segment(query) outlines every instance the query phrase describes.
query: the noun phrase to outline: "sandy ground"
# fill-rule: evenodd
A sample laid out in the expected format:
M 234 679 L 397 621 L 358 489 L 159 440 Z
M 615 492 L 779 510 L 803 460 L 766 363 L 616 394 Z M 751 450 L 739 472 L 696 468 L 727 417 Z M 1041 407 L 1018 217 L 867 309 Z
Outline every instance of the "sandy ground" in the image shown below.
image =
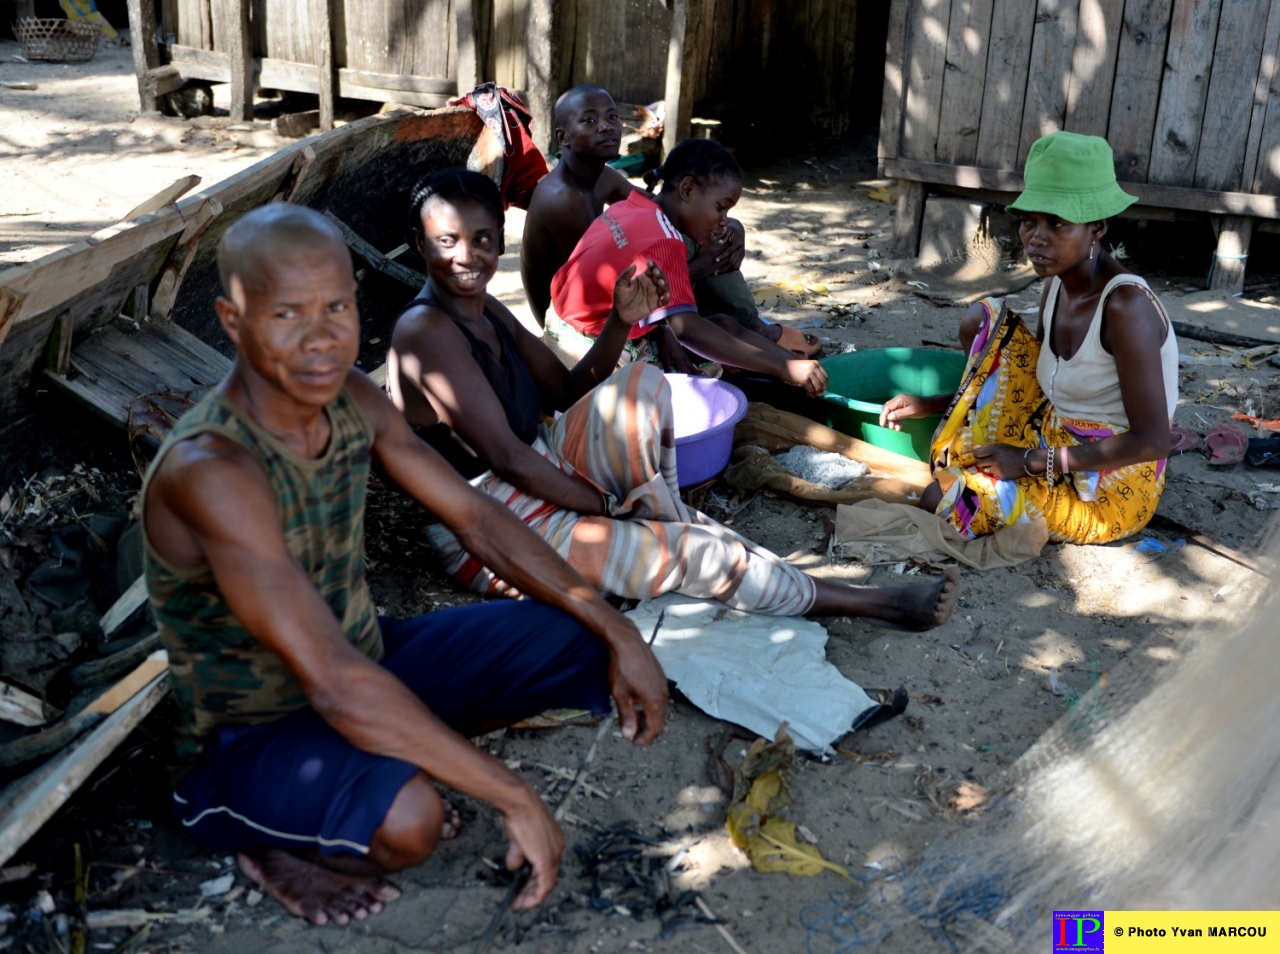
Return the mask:
M 847 738 L 832 761 L 801 760 L 790 816 L 829 858 L 865 879 L 900 860 L 908 866 L 971 820 L 988 798 L 1009 788 L 1020 758 L 1056 723 L 1070 723 L 1084 693 L 1104 712 L 1129 698 L 1112 687 L 1140 684 L 1183 653 L 1189 638 L 1231 624 L 1251 571 L 1177 533 L 1161 531 L 1109 547 L 1048 546 L 1039 558 L 1016 568 L 962 573 L 963 599 L 952 621 L 928 634 L 903 635 L 849 619 L 828 620 L 828 659 L 873 693 L 905 685 L 913 700 L 904 718 Z M 44 948 L 75 924 L 73 845 L 81 845 L 89 872 L 87 909 L 161 911 L 152 924 L 90 931 L 90 950 L 257 952 L 471 950 L 504 894 L 485 860 L 499 858 L 505 845 L 491 810 L 461 799 L 465 830 L 426 865 L 395 878 L 406 894 L 375 919 L 345 928 L 307 928 L 234 873 L 228 859 L 197 855 L 167 820 L 162 791 L 164 709 L 11 864 L 33 863 L 35 872 L 0 887 L 0 949 Z M 843 942 L 818 930 L 869 890 L 829 872 L 813 878 L 757 873 L 726 838 L 723 766 L 736 767 L 752 737 L 700 713 L 676 692 L 665 736 L 650 749 L 634 750 L 614 732 L 606 736 L 566 820 L 569 844 L 560 885 L 542 910 L 506 918 L 492 949 L 535 952 L 728 951 L 731 947 L 680 893 L 695 889 L 741 948 L 753 952 L 835 951 Z M 11 117 L 0 140 L 0 262 L 19 262 L 108 223 L 180 175 L 195 172 L 214 182 L 284 144 L 261 122 L 236 131 L 220 117 L 196 122 L 138 116 L 128 50 L 106 49 L 90 64 L 69 67 L 13 63 L 13 43 L 0 45 L 0 80 L 35 80 L 37 92 L 0 91 L 0 107 Z M 953 341 L 962 309 L 934 305 L 903 283 L 869 284 L 873 262 L 887 268 L 892 206 L 869 195 L 889 184 L 875 178 L 874 140 L 807 147 L 776 168 L 751 168 L 737 214 L 748 227 L 747 279 L 763 290 L 772 316 L 810 328 L 829 342 L 827 351 Z M 1122 238 L 1136 271 L 1147 276 L 1179 319 L 1280 341 L 1274 245 L 1261 244 L 1244 298 L 1208 295 L 1196 251 L 1209 242 L 1187 225 L 1162 230 L 1126 228 Z M 702 500 L 706 511 L 817 575 L 885 587 L 928 577 L 908 565 L 859 567 L 828 548 L 828 511 L 763 494 L 741 494 L 720 482 Z M 1255 553 L 1280 489 L 1268 471 L 1212 467 L 1196 452 L 1172 460 L 1161 513 L 1233 550 Z M 370 515 L 371 576 L 377 601 L 390 614 L 405 615 L 472 599 L 440 576 L 417 534 L 418 519 L 390 492 L 375 490 Z M 1237 412 L 1278 417 L 1275 369 L 1262 357 L 1250 368 L 1231 365 L 1239 352 L 1187 340 L 1178 423 L 1200 430 Z M 547 730 L 519 729 L 482 741 L 557 802 L 596 728 L 570 726 Z M 522 215 L 512 213 L 499 293 L 514 308 L 523 309 L 515 268 Z M 944 944 L 917 924 L 901 926 L 893 941 L 916 951 Z M 1035 282 L 1013 296 L 1017 307 L 1033 308 L 1041 287 Z M 1167 545 L 1162 555 L 1137 549 L 1148 536 Z M 593 852 L 610 831 L 614 848 Z

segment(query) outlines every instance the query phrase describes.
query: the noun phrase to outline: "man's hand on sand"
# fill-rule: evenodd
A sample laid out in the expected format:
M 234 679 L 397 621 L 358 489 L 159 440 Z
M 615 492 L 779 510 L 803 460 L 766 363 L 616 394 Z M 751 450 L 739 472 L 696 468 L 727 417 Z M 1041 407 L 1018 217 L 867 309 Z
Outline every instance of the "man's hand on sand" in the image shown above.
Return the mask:
M 654 261 L 646 259 L 647 265 L 644 271 L 637 273 L 636 264 L 631 265 L 616 280 L 613 295 L 614 310 L 620 320 L 629 327 L 647 318 L 656 311 L 669 303 L 670 297 L 666 276 Z
M 786 383 L 804 388 L 807 394 L 812 397 L 818 397 L 825 391 L 828 377 L 825 370 L 818 361 L 806 359 L 799 359 L 786 361 L 786 372 L 782 379 Z
M 610 641 L 611 653 L 609 672 L 611 692 L 617 708 L 623 736 L 641 746 L 651 744 L 663 731 L 668 700 L 667 681 L 660 664 L 647 644 L 636 633 L 628 637 Z
M 530 787 L 527 801 L 518 808 L 504 813 L 503 822 L 510 842 L 506 856 L 506 865 L 509 871 L 517 871 L 527 860 L 532 870 L 529 880 L 514 901 L 512 907 L 518 910 L 532 908 L 542 903 L 553 889 L 558 879 L 560 864 L 565 842 L 562 830 L 535 792 Z

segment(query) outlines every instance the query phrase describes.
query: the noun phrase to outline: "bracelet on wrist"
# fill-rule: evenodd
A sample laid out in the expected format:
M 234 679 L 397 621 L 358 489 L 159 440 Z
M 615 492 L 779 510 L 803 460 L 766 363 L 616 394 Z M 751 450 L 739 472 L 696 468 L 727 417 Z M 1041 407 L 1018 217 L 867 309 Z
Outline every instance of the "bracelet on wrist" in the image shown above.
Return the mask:
M 1037 476 L 1029 470 L 1028 463 L 1028 456 L 1034 448 L 1027 448 L 1023 456 L 1023 468 L 1026 475 L 1033 478 Z

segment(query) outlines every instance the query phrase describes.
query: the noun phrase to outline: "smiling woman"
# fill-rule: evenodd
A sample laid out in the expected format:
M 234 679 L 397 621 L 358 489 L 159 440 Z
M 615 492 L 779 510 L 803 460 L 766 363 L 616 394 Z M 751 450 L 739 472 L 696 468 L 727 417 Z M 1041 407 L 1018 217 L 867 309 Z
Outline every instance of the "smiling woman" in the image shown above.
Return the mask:
M 481 174 L 448 169 L 429 178 L 413 195 L 411 228 L 428 267 L 429 281 L 397 321 L 388 360 L 387 391 L 415 429 L 478 488 L 506 505 L 600 591 L 641 600 L 673 591 L 764 614 L 865 616 L 922 629 L 940 624 L 950 615 L 959 591 L 954 577 L 921 586 L 887 589 L 848 586 L 814 578 L 683 503 L 679 495 L 670 384 L 656 366 L 634 363 L 613 371 L 629 329 L 669 304 L 668 286 L 659 267 L 643 258 L 612 278 L 612 298 L 593 348 L 570 370 L 541 340 L 527 331 L 486 289 L 502 251 L 503 214 L 496 186 Z M 473 556 L 475 542 L 435 526 L 429 534 L 452 576 L 481 593 L 510 593 L 510 586 Z M 542 416 L 562 412 L 550 426 Z
M 919 502 L 969 536 L 983 536 L 1013 523 L 1044 518 L 1053 540 L 1101 544 L 1136 534 L 1152 517 L 1163 488 L 1171 422 L 1177 401 L 1178 344 L 1165 310 L 1143 279 L 1124 270 L 1102 244 L 1110 219 L 1136 201 L 1117 185 L 1111 147 L 1101 138 L 1060 131 L 1033 143 L 1025 167 L 1025 190 L 1007 210 L 1019 217 L 1019 235 L 1036 274 L 1047 279 L 1040 304 L 1040 322 L 1035 334 L 999 299 L 987 298 L 972 307 L 961 322 L 960 339 L 969 357 L 958 395 L 929 398 L 902 394 L 887 401 L 881 414 L 880 425 L 899 429 L 901 420 L 945 412 L 930 452 L 935 480 Z

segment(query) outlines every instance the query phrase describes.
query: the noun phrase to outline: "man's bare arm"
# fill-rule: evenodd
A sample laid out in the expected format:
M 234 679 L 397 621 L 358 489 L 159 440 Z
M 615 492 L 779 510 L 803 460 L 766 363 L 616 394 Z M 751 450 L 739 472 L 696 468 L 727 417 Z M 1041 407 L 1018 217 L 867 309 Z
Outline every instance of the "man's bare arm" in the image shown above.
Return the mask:
M 352 371 L 347 384 L 377 431 L 374 453 L 390 478 L 453 531 L 464 548 L 520 593 L 565 611 L 603 639 L 611 654 L 610 682 L 624 736 L 641 745 L 650 744 L 663 730 L 667 699 L 666 681 L 659 664 L 633 624 L 614 609 L 540 537 L 496 501 L 471 487 L 433 450 L 420 440 L 386 397 L 362 373 Z
M 557 827 L 531 787 L 499 761 L 482 752 L 445 725 L 397 678 L 352 647 L 335 616 L 286 547 L 274 493 L 257 463 L 239 447 L 220 438 L 205 436 L 172 448 L 150 486 L 146 504 L 149 530 L 154 522 L 184 529 L 209 565 L 229 608 L 252 635 L 280 657 L 299 682 L 311 705 L 341 736 L 359 749 L 409 762 L 443 785 L 492 803 L 505 817 L 511 840 L 536 871 L 530 887 L 521 898 L 522 907 L 540 902 L 555 884 L 562 841 Z

